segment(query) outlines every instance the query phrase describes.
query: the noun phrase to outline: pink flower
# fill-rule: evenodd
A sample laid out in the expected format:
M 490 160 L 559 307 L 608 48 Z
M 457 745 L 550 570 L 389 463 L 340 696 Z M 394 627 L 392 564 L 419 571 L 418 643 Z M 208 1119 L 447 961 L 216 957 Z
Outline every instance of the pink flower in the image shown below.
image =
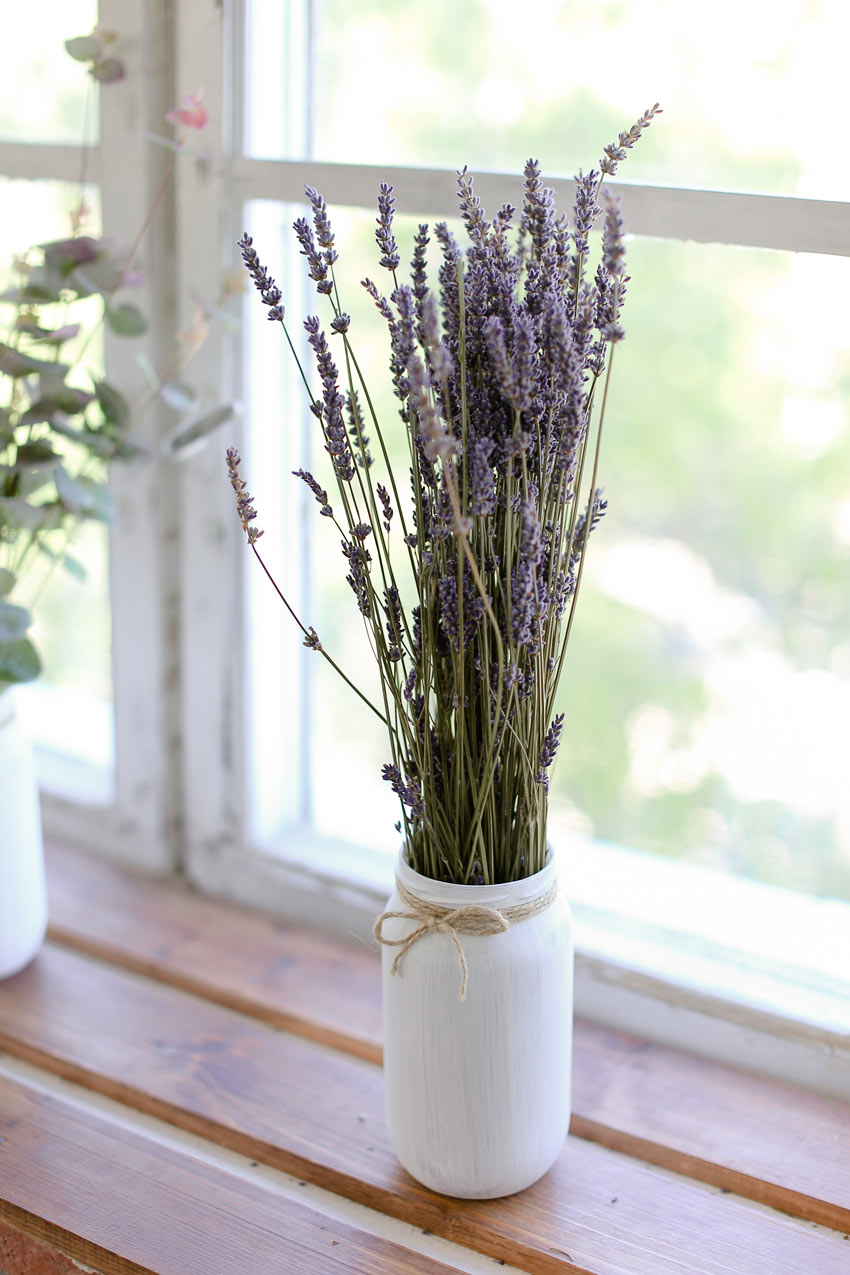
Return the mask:
M 202 131 L 207 125 L 209 118 L 207 110 L 203 103 L 203 90 L 199 90 L 197 93 L 184 96 L 182 106 L 169 111 L 166 117 L 167 121 L 176 125 L 181 125 L 190 130 Z

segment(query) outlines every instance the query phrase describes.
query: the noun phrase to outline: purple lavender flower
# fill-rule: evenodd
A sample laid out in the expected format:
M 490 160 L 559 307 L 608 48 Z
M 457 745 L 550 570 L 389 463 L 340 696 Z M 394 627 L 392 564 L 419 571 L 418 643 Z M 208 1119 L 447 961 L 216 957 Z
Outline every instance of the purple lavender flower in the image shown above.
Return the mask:
M 461 592 L 459 596 L 457 575 L 453 574 L 441 576 L 438 581 L 438 592 L 440 607 L 440 623 L 443 631 L 456 651 L 468 648 L 473 639 L 484 614 L 484 602 L 477 592 L 467 565 L 462 578 Z M 461 633 L 460 598 L 463 604 L 463 628 Z
M 538 161 L 529 158 L 524 168 L 524 201 L 521 228 L 531 236 L 534 256 L 539 261 L 552 235 L 554 218 L 554 192 L 542 184 L 540 165 Z
M 605 218 L 603 233 L 603 263 L 606 270 L 612 278 L 618 278 L 625 273 L 625 247 L 623 242 L 624 230 L 621 209 L 621 200 L 605 190 L 602 195 Z
M 493 513 L 496 507 L 496 497 L 493 468 L 491 458 L 494 448 L 493 439 L 486 437 L 479 437 L 472 440 L 469 446 L 469 509 L 472 516 L 488 516 Z
M 388 490 L 383 484 L 379 483 L 375 487 L 382 510 L 383 518 L 383 525 L 386 532 L 390 533 L 390 524 L 393 517 L 393 511 Z
M 358 607 L 361 612 L 367 619 L 371 618 L 372 610 L 367 579 L 367 567 L 371 556 L 362 544 L 354 540 L 349 542 L 343 540 L 342 545 L 343 555 L 348 562 L 350 570 L 346 579 L 355 595 Z
M 382 778 L 391 784 L 393 791 L 410 810 L 411 814 L 418 819 L 424 817 L 425 811 L 424 803 L 418 786 L 409 775 L 403 778 L 399 767 L 392 763 L 386 763 L 382 769 Z
M 538 770 L 535 776 L 535 782 L 543 785 L 545 789 L 549 791 L 549 777 L 548 772 L 554 761 L 560 741 L 564 718 L 564 713 L 555 716 L 544 739 L 538 762 Z
M 626 158 L 627 151 L 632 148 L 639 139 L 642 133 L 650 124 L 656 115 L 662 113 L 660 106 L 657 102 L 653 107 L 646 111 L 630 129 L 619 134 L 618 141 L 604 148 L 604 157 L 600 165 L 602 173 L 608 175 L 613 175 L 619 163 Z
M 533 321 L 528 315 L 521 312 L 517 315 L 514 328 L 513 369 L 513 381 L 515 388 L 514 405 L 518 411 L 526 411 L 531 407 L 535 388 L 535 372 L 534 359 L 536 348 L 536 339 Z
M 401 645 L 403 638 L 403 623 L 402 608 L 398 589 L 395 584 L 391 584 L 385 592 L 384 599 L 384 610 L 386 618 L 386 629 L 388 640 L 392 645 Z
M 320 485 L 311 473 L 301 470 L 296 471 L 292 471 L 293 475 L 302 479 L 313 493 L 317 501 L 321 505 L 320 512 L 322 516 L 333 517 L 333 511 L 329 501 L 327 492 Z
M 327 262 L 317 249 L 312 229 L 308 221 L 304 218 L 298 218 L 292 225 L 301 248 L 301 252 L 307 259 L 309 267 L 309 277 L 317 283 L 317 291 L 322 294 L 329 295 L 334 291 L 332 281 L 327 277 L 328 267 Z
M 394 321 L 393 311 L 387 298 L 381 295 L 377 287 L 371 279 L 367 278 L 362 281 L 362 285 L 373 299 L 378 310 L 390 324 Z
M 253 246 L 253 238 L 245 233 L 239 241 L 239 245 L 243 261 L 256 287 L 260 293 L 263 304 L 270 307 L 268 319 L 272 321 L 284 321 L 285 309 L 281 303 L 282 295 L 274 280 L 261 264 L 257 253 Z
M 420 224 L 414 239 L 414 251 L 411 263 L 411 275 L 412 289 L 417 301 L 421 303 L 427 292 L 426 255 L 427 246 L 430 241 L 427 224 Z
M 480 247 L 485 239 L 490 228 L 483 211 L 480 198 L 474 192 L 473 180 L 466 166 L 457 173 L 458 198 L 461 214 L 474 249 Z
M 341 313 L 332 319 L 330 325 L 334 332 L 338 334 L 346 334 L 350 325 L 350 316 L 345 313 Z
M 391 271 L 395 271 L 401 263 L 397 245 L 392 232 L 392 224 L 395 210 L 394 187 L 382 181 L 378 198 L 378 209 L 377 228 L 375 234 L 377 245 L 382 253 L 380 264 Z
M 447 381 L 452 371 L 452 358 L 441 338 L 439 316 L 436 299 L 431 292 L 427 292 L 421 304 L 421 337 L 427 351 L 429 367 L 433 380 L 437 384 Z
M 514 404 L 517 397 L 517 386 L 515 380 L 514 369 L 508 356 L 505 334 L 504 323 L 499 316 L 494 315 L 487 318 L 484 324 L 484 334 L 491 364 L 503 396 L 509 402 Z
M 598 525 L 607 510 L 607 501 L 604 497 L 602 489 L 597 488 L 594 492 L 591 508 L 591 517 L 589 530 L 587 526 L 587 516 L 585 511 L 577 517 L 574 530 L 572 549 L 570 559 L 570 565 L 571 571 L 575 569 L 581 557 L 586 539 Z
M 324 199 L 314 187 L 307 185 L 304 190 L 313 208 L 313 219 L 317 238 L 319 245 L 324 251 L 324 260 L 328 268 L 339 258 L 335 248 L 334 237 L 328 216 Z
M 337 477 L 342 481 L 351 481 L 356 473 L 342 413 L 344 400 L 338 388 L 338 373 L 329 351 L 326 339 L 316 316 L 311 316 L 303 323 L 308 335 L 308 341 L 314 351 L 323 388 L 322 418 L 327 452 L 331 455 Z
M 410 387 L 410 398 L 417 420 L 425 457 L 432 463 L 438 459 L 446 459 L 456 454 L 458 447 L 457 441 L 445 428 L 431 399 L 429 378 L 421 358 L 414 352 L 407 368 Z
M 362 468 L 369 468 L 373 463 L 373 458 L 369 449 L 369 438 L 364 431 L 364 421 L 357 390 L 348 392 L 345 401 L 349 436 L 357 464 Z

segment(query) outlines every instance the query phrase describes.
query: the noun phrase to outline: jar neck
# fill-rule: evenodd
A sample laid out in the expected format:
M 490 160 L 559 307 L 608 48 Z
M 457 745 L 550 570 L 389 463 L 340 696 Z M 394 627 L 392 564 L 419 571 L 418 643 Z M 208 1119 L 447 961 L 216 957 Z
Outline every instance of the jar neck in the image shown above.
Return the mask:
M 453 908 L 475 904 L 498 909 L 511 907 L 530 902 L 546 894 L 555 882 L 556 868 L 551 849 L 547 852 L 547 860 L 542 870 L 532 876 L 515 881 L 489 885 L 463 885 L 441 882 L 419 874 L 405 862 L 403 848 L 400 853 L 396 871 L 397 879 L 407 891 L 424 901 L 448 908 Z

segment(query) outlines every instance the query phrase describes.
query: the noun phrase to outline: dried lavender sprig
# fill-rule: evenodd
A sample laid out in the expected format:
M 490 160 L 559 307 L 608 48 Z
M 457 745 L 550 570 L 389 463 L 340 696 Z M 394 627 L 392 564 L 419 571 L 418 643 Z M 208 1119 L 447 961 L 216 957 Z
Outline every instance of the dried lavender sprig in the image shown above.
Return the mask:
M 261 301 L 270 308 L 267 318 L 271 321 L 282 321 L 285 316 L 285 310 L 282 304 L 282 294 L 275 281 L 261 264 L 257 253 L 253 246 L 253 238 L 244 232 L 242 238 L 238 241 L 243 261 L 256 287 L 261 294 Z
M 311 473 L 303 470 L 292 471 L 294 476 L 300 477 L 311 490 L 321 507 L 320 510 L 321 515 L 333 518 L 333 510 L 329 502 L 327 491 L 323 489 Z
M 328 265 L 323 255 L 318 251 L 314 237 L 312 228 L 306 218 L 298 218 L 293 223 L 293 228 L 301 248 L 301 252 L 307 259 L 309 267 L 309 277 L 316 282 L 318 293 L 329 296 L 333 290 L 333 282 L 328 276 Z
M 395 209 L 394 187 L 382 181 L 378 197 L 378 209 L 377 228 L 375 233 L 376 243 L 382 253 L 380 264 L 391 271 L 395 271 L 401 262 L 397 244 L 393 235 L 392 226 Z
M 335 242 L 324 198 L 313 186 L 305 185 L 305 193 L 313 208 L 313 221 L 319 246 L 324 250 L 324 259 L 326 264 L 329 268 L 339 258 L 335 248 Z
M 408 774 L 405 781 L 398 766 L 388 762 L 382 769 L 382 778 L 391 784 L 393 791 L 410 810 L 413 817 L 422 819 L 425 815 L 425 807 L 419 787 Z
M 601 162 L 600 167 L 603 174 L 610 175 L 614 174 L 619 163 L 627 158 L 627 151 L 633 147 L 640 138 L 643 131 L 648 128 L 655 116 L 662 113 L 661 105 L 657 103 L 648 109 L 628 130 L 619 134 L 617 142 L 604 147 L 604 157 Z
M 256 516 L 251 500 L 247 495 L 246 486 L 239 474 L 240 457 L 237 448 L 229 447 L 226 453 L 228 475 L 237 497 L 237 511 L 242 525 L 248 536 L 249 545 L 273 588 L 304 635 L 304 645 L 320 653 L 342 679 L 381 721 L 387 729 L 391 730 L 389 721 L 350 679 L 322 646 L 315 629 L 304 625 L 279 587 L 259 552 L 256 543 L 262 533 L 249 526 L 251 519 Z M 247 497 L 251 509 L 246 511 L 244 502 Z M 245 512 L 251 512 L 251 518 L 242 516 Z
M 382 483 L 377 483 L 376 490 L 381 506 L 383 517 L 383 525 L 385 530 L 389 535 L 390 529 L 390 524 L 393 517 L 393 510 L 389 493 Z
M 625 273 L 625 259 L 624 230 L 620 197 L 614 195 L 606 189 L 602 193 L 602 201 L 605 212 L 605 219 L 603 231 L 603 264 L 609 275 L 618 279 Z
M 555 716 L 544 739 L 538 762 L 538 769 L 535 775 L 535 783 L 540 784 L 548 791 L 549 787 L 549 776 L 548 772 L 554 761 L 558 748 L 564 721 L 564 714 L 560 713 Z
M 253 546 L 264 533 L 262 530 L 250 525 L 257 516 L 253 503 L 253 499 L 248 492 L 246 482 L 240 478 L 238 466 L 242 462 L 237 450 L 232 447 L 227 449 L 226 456 L 229 480 L 236 494 L 237 511 L 242 528 L 246 533 L 249 545 Z

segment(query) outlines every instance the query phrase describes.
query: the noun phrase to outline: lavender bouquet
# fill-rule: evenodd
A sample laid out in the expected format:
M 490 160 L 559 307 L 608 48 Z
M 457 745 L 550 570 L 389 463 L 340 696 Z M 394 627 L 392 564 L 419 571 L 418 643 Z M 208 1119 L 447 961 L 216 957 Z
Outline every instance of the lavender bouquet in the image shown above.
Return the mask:
M 656 105 L 605 150 L 598 170 L 578 175 L 572 221 L 557 212 L 536 160 L 527 162 L 516 243 L 510 241 L 516 210 L 507 204 L 488 222 L 466 168 L 458 176 L 459 210 L 470 241 L 463 252 L 445 223 L 436 224 L 438 298 L 428 278 L 429 226 L 420 225 L 414 241 L 410 283 L 400 282 L 392 185 L 380 186 L 376 237 L 388 295 L 370 279 L 362 281 L 388 331 L 390 372 L 409 452 L 409 484 L 392 471 L 380 423 L 358 366 L 350 322 L 337 289 L 335 238 L 322 195 L 307 186 L 313 217 L 293 223 L 310 275 L 330 311 L 331 342 L 337 337 L 338 360 L 318 316 L 304 321 L 322 389 L 314 395 L 304 369 L 298 364 L 333 472 L 334 496 L 309 471 L 296 471 L 339 533 L 347 577 L 380 673 L 381 702 L 376 705 L 356 687 L 275 587 L 303 631 L 305 645 L 322 654 L 387 727 L 390 757 L 382 773 L 400 799 L 408 862 L 420 874 L 454 883 L 493 884 L 533 875 L 545 862 L 549 777 L 565 723 L 553 710 L 577 603 L 588 539 L 607 507 L 596 477 L 614 345 L 624 336 L 619 319 L 627 281 L 619 204 L 602 186 L 661 109 Z M 240 242 L 244 263 L 297 360 L 279 291 L 246 234 Z M 228 467 L 243 528 L 258 559 L 256 516 L 235 449 L 228 449 Z M 590 232 L 602 217 L 601 261 L 590 267 Z M 374 478 L 378 454 L 384 481 Z

